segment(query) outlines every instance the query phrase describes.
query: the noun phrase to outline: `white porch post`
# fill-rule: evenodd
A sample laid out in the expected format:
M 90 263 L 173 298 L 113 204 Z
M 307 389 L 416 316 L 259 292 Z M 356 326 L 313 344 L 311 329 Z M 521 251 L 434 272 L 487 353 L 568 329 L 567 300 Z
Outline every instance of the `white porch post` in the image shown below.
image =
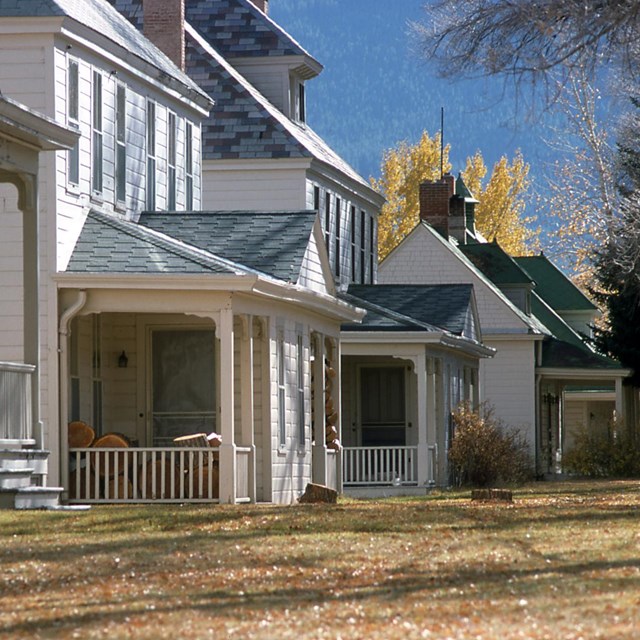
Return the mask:
M 220 410 L 222 443 L 220 449 L 219 499 L 221 503 L 236 503 L 236 449 L 234 435 L 234 341 L 233 312 L 231 308 L 220 310 L 216 328 L 220 342 Z
M 336 370 L 335 387 L 336 405 L 339 410 L 337 427 L 339 440 L 343 443 L 342 426 L 342 419 L 343 415 L 342 408 L 342 384 L 341 361 L 341 347 L 339 339 L 333 338 L 331 340 L 333 366 Z M 343 493 L 342 467 L 343 461 L 343 456 L 342 447 L 336 451 L 336 489 L 339 493 Z
M 323 334 L 314 334 L 313 338 L 315 342 L 315 352 L 313 366 L 314 390 L 313 400 L 314 404 L 313 408 L 315 435 L 314 443 L 312 447 L 312 478 L 314 483 L 323 485 L 327 484 L 327 453 L 325 441 L 325 426 L 326 422 L 325 403 L 325 387 L 324 383 L 325 373 L 324 365 L 325 357 L 325 347 Z
M 24 362 L 37 367 L 32 375 L 31 394 L 32 418 L 32 435 L 38 448 L 42 447 L 44 442 L 43 427 L 40 417 L 40 349 L 39 278 L 39 226 L 37 181 L 33 176 L 25 177 L 24 181 L 25 185 L 24 196 L 21 200 L 23 219 L 23 289 L 24 293 L 23 310 Z
M 418 486 L 427 486 L 430 480 L 429 465 L 429 456 L 428 447 L 429 443 L 427 417 L 427 381 L 426 356 L 424 352 L 414 356 L 414 363 L 417 380 L 417 408 L 418 430 L 418 457 L 417 462 Z
M 426 412 L 427 444 L 430 443 L 436 447 L 436 455 L 434 458 L 433 480 L 437 481 L 438 476 L 437 459 L 437 446 L 438 442 L 437 425 L 436 381 L 436 367 L 433 358 L 428 358 L 426 364 Z
M 251 502 L 256 502 L 256 462 L 254 436 L 254 423 L 253 354 L 253 316 L 247 315 L 242 317 L 243 333 L 240 347 L 241 369 L 241 446 L 251 448 L 249 458 L 248 479 L 249 497 Z

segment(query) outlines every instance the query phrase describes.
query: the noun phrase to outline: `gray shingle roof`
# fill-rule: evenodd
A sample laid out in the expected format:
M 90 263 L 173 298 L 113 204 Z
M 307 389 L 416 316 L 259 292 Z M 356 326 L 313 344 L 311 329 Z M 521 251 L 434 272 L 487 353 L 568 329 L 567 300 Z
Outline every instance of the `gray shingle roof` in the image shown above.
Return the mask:
M 471 304 L 473 287 L 469 284 L 451 285 L 403 285 L 351 285 L 347 292 L 347 298 L 350 302 L 369 310 L 361 325 L 344 325 L 343 329 L 360 331 L 383 330 L 403 330 L 424 331 L 445 330 L 456 335 L 463 335 Z M 387 314 L 385 310 L 403 317 Z M 369 306 L 376 305 L 376 310 Z
M 150 42 L 105 0 L 1 0 L 0 5 L 0 17 L 68 17 L 104 36 L 133 54 L 158 68 L 187 87 L 200 93 L 200 89 L 186 74 L 181 71 L 158 49 Z
M 298 281 L 303 260 L 311 235 L 316 216 L 315 212 L 304 211 L 298 212 L 191 212 L 183 214 L 175 213 L 142 213 L 139 224 L 177 239 L 190 245 L 282 280 L 294 283 Z
M 186 20 L 192 25 L 225 57 L 260 57 L 303 56 L 311 58 L 310 54 L 289 34 L 247 0 L 187 0 L 185 6 Z M 141 0 L 108 0 L 140 30 L 143 24 L 142 5 Z
M 285 33 L 267 17 L 245 0 L 216 0 L 212 2 L 191 1 L 186 4 L 186 57 L 187 73 L 216 103 L 203 126 L 203 158 L 212 160 L 241 159 L 314 158 L 336 169 L 356 182 L 370 189 L 370 184 L 336 153 L 309 127 L 292 121 L 288 118 L 230 64 L 216 47 L 226 38 L 224 27 L 221 33 L 207 24 L 204 16 L 207 11 L 228 15 L 232 5 L 244 7 L 243 12 L 249 12 L 254 17 L 243 22 L 243 29 L 255 28 L 257 35 L 275 28 Z M 141 0 L 110 0 L 137 28 L 142 29 Z M 266 48 L 269 39 L 262 41 Z M 195 23 L 190 22 L 193 15 Z
M 121 220 L 92 210 L 88 215 L 69 262 L 66 271 L 72 273 L 184 273 L 240 274 L 242 271 L 213 256 L 184 245 L 170 238 L 162 236 L 134 223 Z

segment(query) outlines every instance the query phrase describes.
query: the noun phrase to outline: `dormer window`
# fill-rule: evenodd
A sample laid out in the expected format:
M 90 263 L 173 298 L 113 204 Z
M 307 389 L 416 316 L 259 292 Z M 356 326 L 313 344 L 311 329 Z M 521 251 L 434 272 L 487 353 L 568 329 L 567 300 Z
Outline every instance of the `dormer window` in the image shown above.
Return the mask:
M 305 86 L 303 81 L 292 78 L 291 83 L 291 93 L 292 101 L 291 108 L 291 115 L 292 119 L 302 123 L 306 122 L 306 107 Z

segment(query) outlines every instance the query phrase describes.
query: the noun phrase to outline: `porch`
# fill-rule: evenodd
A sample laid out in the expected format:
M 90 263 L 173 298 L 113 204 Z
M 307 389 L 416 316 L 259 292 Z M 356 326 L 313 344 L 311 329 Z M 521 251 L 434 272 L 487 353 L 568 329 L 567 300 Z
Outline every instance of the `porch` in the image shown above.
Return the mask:
M 345 447 L 342 453 L 343 457 L 342 475 L 344 492 L 349 495 L 361 497 L 374 497 L 386 495 L 403 495 L 424 494 L 425 490 L 436 486 L 436 472 L 438 465 L 438 455 L 437 444 L 426 446 L 426 485 L 419 482 L 419 446 L 375 447 Z

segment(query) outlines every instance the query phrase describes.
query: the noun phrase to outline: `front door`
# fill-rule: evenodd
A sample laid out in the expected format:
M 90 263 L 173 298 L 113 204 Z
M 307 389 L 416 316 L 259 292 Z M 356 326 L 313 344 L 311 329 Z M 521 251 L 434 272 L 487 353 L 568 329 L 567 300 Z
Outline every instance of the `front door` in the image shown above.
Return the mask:
M 361 367 L 360 372 L 360 424 L 361 446 L 379 446 L 390 447 L 406 445 L 406 412 L 405 389 L 405 368 L 400 365 L 390 367 Z
M 151 335 L 151 389 L 150 400 L 151 408 L 150 435 L 154 446 L 170 446 L 175 437 L 197 433 L 209 433 L 215 430 L 215 334 L 213 330 L 189 330 L 153 329 Z

